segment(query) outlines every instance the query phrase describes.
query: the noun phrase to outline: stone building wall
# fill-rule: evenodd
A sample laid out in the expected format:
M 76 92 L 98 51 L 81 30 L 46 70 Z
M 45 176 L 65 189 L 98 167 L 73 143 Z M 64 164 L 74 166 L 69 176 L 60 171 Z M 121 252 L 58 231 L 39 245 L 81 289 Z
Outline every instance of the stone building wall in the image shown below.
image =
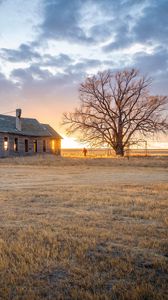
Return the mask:
M 61 139 L 57 139 L 46 137 L 35 137 L 16 135 L 10 134 L 0 133 L 0 157 L 17 156 L 33 155 L 37 153 L 51 153 L 55 154 L 60 155 L 61 151 Z M 36 148 L 36 144 L 37 142 L 37 146 Z M 7 139 L 7 141 L 4 140 Z

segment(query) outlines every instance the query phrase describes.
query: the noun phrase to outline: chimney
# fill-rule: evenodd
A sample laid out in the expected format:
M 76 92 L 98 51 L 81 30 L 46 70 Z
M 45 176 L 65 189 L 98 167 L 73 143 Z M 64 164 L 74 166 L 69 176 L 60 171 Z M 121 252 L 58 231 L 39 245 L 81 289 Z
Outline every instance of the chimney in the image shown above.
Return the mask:
M 16 109 L 16 129 L 19 131 L 21 131 L 21 111 L 22 113 L 21 109 Z

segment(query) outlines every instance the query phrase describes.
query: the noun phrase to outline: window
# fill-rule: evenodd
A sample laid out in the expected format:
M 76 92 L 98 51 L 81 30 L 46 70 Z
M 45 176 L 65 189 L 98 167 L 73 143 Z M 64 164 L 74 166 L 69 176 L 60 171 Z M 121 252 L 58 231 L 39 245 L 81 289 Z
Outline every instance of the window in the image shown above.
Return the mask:
M 4 137 L 4 150 L 7 151 L 8 151 L 8 137 Z
M 14 151 L 17 152 L 18 152 L 18 138 L 15 138 L 14 141 Z
M 33 145 L 34 143 L 34 153 L 38 152 L 37 151 L 37 140 L 34 140 Z
M 27 148 L 29 147 L 28 143 L 28 139 L 25 139 L 25 152 L 28 152 L 29 149 Z
M 55 140 L 52 140 L 51 145 L 52 150 L 54 151 L 55 149 Z
M 46 152 L 46 140 L 43 140 L 43 152 Z

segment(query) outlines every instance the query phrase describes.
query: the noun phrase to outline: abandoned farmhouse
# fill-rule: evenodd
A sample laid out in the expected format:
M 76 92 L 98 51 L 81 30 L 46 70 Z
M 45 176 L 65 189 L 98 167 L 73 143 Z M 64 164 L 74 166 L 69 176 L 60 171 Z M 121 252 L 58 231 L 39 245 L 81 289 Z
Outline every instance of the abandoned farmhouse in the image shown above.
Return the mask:
M 48 124 L 43 124 L 39 123 L 36 119 L 28 118 L 22 118 L 21 115 L 22 112 L 21 109 L 16 109 L 16 117 L 12 116 L 0 115 L 0 157 L 16 156 L 25 155 L 32 155 L 38 153 L 51 153 L 55 154 L 60 155 L 61 149 L 61 141 L 62 137 Z

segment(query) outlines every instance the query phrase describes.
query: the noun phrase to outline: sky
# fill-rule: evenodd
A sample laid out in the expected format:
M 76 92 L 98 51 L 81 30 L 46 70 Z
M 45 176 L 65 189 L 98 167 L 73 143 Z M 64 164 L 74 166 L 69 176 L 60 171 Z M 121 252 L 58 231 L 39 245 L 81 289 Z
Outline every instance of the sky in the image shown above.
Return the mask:
M 168 0 L 32 0 L 0 0 L 0 113 L 13 111 L 17 108 L 22 108 L 24 117 L 33 117 L 44 123 L 50 123 L 60 134 L 65 135 L 65 129 L 61 126 L 62 112 L 72 111 L 79 103 L 78 89 L 80 84 L 86 77 L 102 70 L 109 69 L 113 71 L 126 68 L 138 68 L 142 74 L 150 76 L 153 80 L 150 90 L 152 94 L 168 95 Z M 69 140 L 65 139 L 63 143 L 65 147 L 78 145 Z M 159 141 L 165 146 L 167 141 L 166 137 L 161 137 Z M 157 139 L 154 144 L 157 145 Z

